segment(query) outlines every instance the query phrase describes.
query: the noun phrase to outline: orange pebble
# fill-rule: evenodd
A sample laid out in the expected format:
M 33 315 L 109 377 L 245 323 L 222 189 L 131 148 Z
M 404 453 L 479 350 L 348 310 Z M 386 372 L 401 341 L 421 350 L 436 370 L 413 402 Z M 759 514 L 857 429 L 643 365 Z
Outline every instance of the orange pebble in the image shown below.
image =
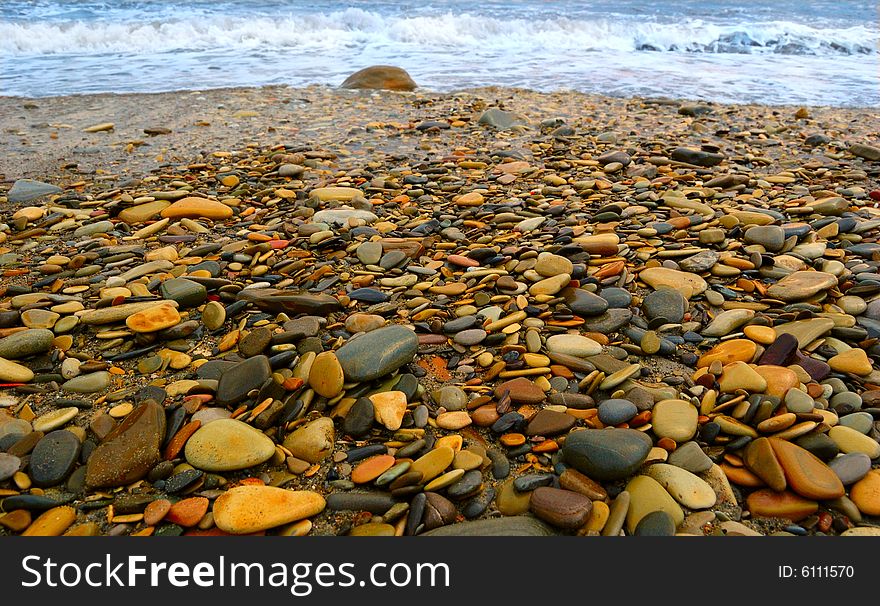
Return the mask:
M 672 438 L 664 437 L 657 441 L 657 446 L 669 452 L 673 452 L 677 447 L 677 443 Z
M 380 455 L 368 458 L 360 463 L 352 470 L 351 479 L 355 484 L 362 484 L 370 482 L 374 480 L 394 465 L 396 461 L 394 457 L 386 454 L 387 455 Z
M 522 445 L 525 443 L 526 439 L 524 435 L 519 433 L 509 433 L 501 436 L 500 440 L 502 444 L 509 447 L 513 447 Z
M 534 445 L 532 448 L 532 452 L 539 453 L 543 453 L 556 452 L 559 448 L 558 443 L 554 440 L 546 440 Z
M 164 455 L 164 460 L 170 460 L 176 458 L 190 437 L 198 430 L 201 425 L 201 421 L 195 420 L 183 426 L 172 438 L 166 447 Z
M 209 504 L 209 500 L 204 497 L 191 497 L 178 502 L 172 505 L 165 517 L 165 520 L 185 527 L 195 526 L 203 518 L 207 511 Z
M 639 413 L 629 421 L 630 427 L 639 427 L 651 421 L 652 415 L 651 411 L 644 411 Z

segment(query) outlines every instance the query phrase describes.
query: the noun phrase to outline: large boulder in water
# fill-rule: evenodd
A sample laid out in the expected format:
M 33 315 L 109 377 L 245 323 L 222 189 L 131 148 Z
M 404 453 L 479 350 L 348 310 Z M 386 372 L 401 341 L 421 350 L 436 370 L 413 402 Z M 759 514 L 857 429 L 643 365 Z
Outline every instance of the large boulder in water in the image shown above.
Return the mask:
M 402 91 L 411 91 L 418 87 L 405 70 L 399 67 L 380 65 L 365 68 L 356 72 L 350 76 L 341 84 L 341 88 L 352 89 L 376 89 Z

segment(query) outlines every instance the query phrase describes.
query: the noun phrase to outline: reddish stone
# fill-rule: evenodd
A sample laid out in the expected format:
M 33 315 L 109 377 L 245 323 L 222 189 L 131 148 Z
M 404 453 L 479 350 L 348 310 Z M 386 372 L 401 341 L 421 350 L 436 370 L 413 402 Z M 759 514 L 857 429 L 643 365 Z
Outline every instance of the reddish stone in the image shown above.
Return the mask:
M 190 437 L 198 430 L 201 425 L 201 421 L 195 420 L 183 426 L 171 439 L 166 447 L 164 455 L 165 460 L 175 459 Z
M 144 523 L 150 526 L 154 526 L 163 520 L 171 508 L 172 504 L 166 499 L 159 499 L 148 504 L 144 511 Z
M 209 500 L 204 497 L 191 497 L 178 502 L 172 505 L 165 517 L 165 520 L 184 527 L 196 526 L 206 513 L 209 505 Z
M 549 487 L 540 487 L 532 492 L 529 502 L 529 509 L 537 517 L 554 526 L 569 530 L 574 530 L 584 526 L 592 510 L 592 502 L 590 498 L 582 494 L 568 490 Z
M 544 401 L 545 397 L 544 391 L 533 382 L 524 377 L 519 377 L 499 384 L 494 391 L 496 398 L 500 398 L 506 391 L 513 402 L 524 404 L 536 404 Z
M 747 506 L 753 517 L 785 518 L 796 522 L 812 515 L 818 510 L 818 503 L 804 498 L 790 491 L 778 492 L 768 489 L 761 489 L 750 494 L 746 500 Z

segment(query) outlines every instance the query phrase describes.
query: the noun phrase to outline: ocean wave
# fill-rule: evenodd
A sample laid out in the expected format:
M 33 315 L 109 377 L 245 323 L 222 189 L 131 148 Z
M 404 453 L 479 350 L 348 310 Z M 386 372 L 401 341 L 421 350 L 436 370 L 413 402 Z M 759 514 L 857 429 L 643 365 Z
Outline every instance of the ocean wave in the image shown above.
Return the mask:
M 88 55 L 105 53 L 144 54 L 217 49 L 248 49 L 324 51 L 402 46 L 409 49 L 444 50 L 488 49 L 526 51 L 587 51 L 729 53 L 773 53 L 803 55 L 877 54 L 878 29 L 865 26 L 820 27 L 785 21 L 717 24 L 695 19 L 666 23 L 620 18 L 577 20 L 563 17 L 535 20 L 449 13 L 424 16 L 393 16 L 352 8 L 328 13 L 266 17 L 192 15 L 161 20 L 120 23 L 108 21 L 0 22 L 0 52 L 8 57 L 62 54 Z

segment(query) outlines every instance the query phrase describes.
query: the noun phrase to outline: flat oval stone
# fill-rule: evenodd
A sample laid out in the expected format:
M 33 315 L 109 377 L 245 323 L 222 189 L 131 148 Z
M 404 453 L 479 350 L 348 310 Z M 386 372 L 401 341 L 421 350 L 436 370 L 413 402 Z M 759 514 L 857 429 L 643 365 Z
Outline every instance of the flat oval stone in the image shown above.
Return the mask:
M 605 299 L 599 296 L 581 288 L 564 288 L 560 294 L 565 300 L 567 305 L 574 314 L 584 317 L 596 316 L 605 312 L 609 306 L 609 302 Z
M 705 250 L 677 262 L 680 268 L 688 272 L 696 274 L 708 271 L 717 263 L 720 257 L 719 253 L 711 250 Z
M 709 484 L 694 474 L 679 467 L 662 463 L 655 463 L 648 468 L 648 475 L 662 485 L 672 497 L 682 505 L 690 509 L 708 509 L 716 504 L 717 496 Z
M 818 509 L 818 503 L 800 496 L 790 491 L 778 492 L 768 489 L 761 489 L 753 492 L 746 499 L 747 506 L 753 517 L 785 518 L 797 522 L 814 514 Z
M 20 331 L 0 339 L 0 358 L 8 360 L 14 360 L 46 352 L 52 347 L 52 343 L 55 336 L 51 330 L 38 328 Z
M 687 299 L 702 293 L 708 288 L 708 284 L 703 278 L 697 275 L 664 267 L 651 267 L 643 270 L 638 274 L 639 279 L 653 288 L 658 289 L 664 287 L 672 288 L 678 291 Z
M 297 428 L 284 439 L 283 446 L 291 452 L 293 456 L 311 463 L 319 463 L 332 453 L 335 443 L 335 430 L 333 420 L 328 417 L 319 417 Z
M 185 456 L 188 463 L 201 470 L 212 472 L 232 471 L 256 466 L 268 460 L 275 452 L 275 445 L 264 433 L 236 419 L 219 419 L 198 429 L 187 442 L 185 448 Z
M 226 311 L 224 306 L 220 303 L 216 301 L 209 301 L 205 306 L 202 312 L 201 317 L 202 321 L 206 328 L 211 331 L 219 329 L 226 322 Z
M 880 444 L 871 438 L 849 427 L 838 425 L 831 428 L 827 434 L 838 446 L 841 452 L 847 454 L 860 452 L 867 455 L 870 459 L 877 459 L 880 455 Z
M 792 426 L 797 420 L 797 415 L 793 413 L 790 412 L 773 416 L 763 421 L 757 425 L 758 431 L 764 433 L 775 433 L 786 429 Z
M 701 331 L 702 335 L 708 337 L 721 337 L 733 332 L 740 326 L 754 317 L 755 313 L 753 310 L 741 309 L 734 309 L 725 311 L 717 315 L 709 325 Z
M 165 410 L 153 400 L 147 400 L 141 404 L 108 434 L 88 459 L 85 480 L 87 485 L 96 488 L 120 486 L 130 484 L 145 477 L 151 468 L 161 460 L 160 447 L 165 435 Z
M 455 455 L 454 450 L 447 446 L 443 446 L 430 451 L 415 461 L 410 468 L 410 472 L 418 472 L 422 474 L 423 482 L 428 482 L 439 475 L 451 465 Z
M 757 344 L 750 340 L 746 339 L 734 339 L 725 341 L 714 347 L 700 357 L 697 363 L 697 368 L 709 367 L 713 362 L 719 361 L 723 366 L 737 361 L 744 362 L 750 362 L 757 352 Z
M 21 320 L 24 325 L 31 329 L 51 329 L 56 323 L 61 316 L 57 313 L 51 311 L 39 309 L 31 309 L 21 313 Z
M 852 486 L 850 493 L 850 497 L 855 504 L 862 513 L 869 516 L 880 516 L 880 470 L 872 470 Z
M 75 393 L 93 393 L 101 391 L 109 387 L 111 380 L 111 376 L 109 372 L 105 371 L 99 371 L 80 375 L 69 380 L 62 384 L 62 390 Z
M 220 202 L 199 197 L 191 196 L 176 201 L 159 212 L 163 218 L 193 218 L 226 219 L 232 216 L 234 210 L 230 207 Z
M 624 399 L 609 399 L 600 403 L 598 407 L 598 412 L 599 420 L 606 425 L 616 425 L 627 422 L 635 416 L 638 412 L 636 405 L 629 401 Z
M 521 404 L 537 404 L 543 402 L 546 397 L 544 391 L 533 382 L 523 376 L 498 384 L 495 389 L 495 398 L 502 398 L 505 392 L 513 402 Z
M 66 407 L 53 410 L 39 417 L 32 422 L 34 431 L 47 433 L 53 430 L 61 427 L 76 417 L 79 411 L 77 407 Z
M 688 306 L 687 300 L 681 293 L 671 288 L 662 288 L 650 293 L 645 296 L 642 302 L 642 307 L 646 317 L 650 320 L 662 317 L 671 323 L 681 323 Z
M 188 308 L 200 306 L 205 300 L 207 295 L 207 291 L 204 285 L 185 278 L 173 278 L 175 279 L 165 280 L 160 286 L 160 292 L 163 298 L 176 301 L 180 307 Z
M 326 501 L 320 494 L 310 491 L 294 491 L 268 486 L 247 485 L 234 487 L 217 498 L 213 507 L 213 517 L 218 528 L 232 534 L 246 534 L 258 532 L 307 518 L 320 513 L 326 507 Z
M 786 276 L 768 288 L 767 292 L 768 296 L 788 302 L 804 300 L 837 284 L 839 279 L 831 274 L 818 271 L 796 271 Z
M 808 451 L 794 444 L 777 438 L 772 437 L 768 439 L 778 460 L 784 471 L 789 488 L 798 494 L 812 500 L 831 500 L 842 496 L 846 493 L 844 487 L 839 479 L 827 465 Z
M 465 475 L 465 471 L 461 469 L 454 469 L 442 474 L 424 485 L 424 492 L 437 491 L 449 487 L 459 481 Z
M 25 366 L 0 357 L 0 382 L 17 383 L 25 383 L 29 382 L 34 378 L 34 374 L 32 370 Z
M 592 502 L 588 497 L 573 491 L 549 487 L 540 487 L 531 492 L 529 508 L 531 512 L 540 519 L 556 527 L 571 530 L 578 529 L 586 523 L 592 509 Z
M 683 400 L 670 399 L 658 402 L 653 408 L 651 421 L 655 435 L 661 438 L 667 437 L 674 440 L 678 443 L 688 442 L 696 433 L 698 421 L 698 411 L 695 406 Z
M 161 305 L 149 308 L 131 315 L 126 318 L 126 325 L 133 331 L 139 333 L 150 333 L 172 327 L 179 323 L 181 319 L 180 315 L 176 308 L 166 305 Z
M 468 398 L 466 393 L 459 387 L 452 385 L 446 385 L 431 393 L 432 398 L 437 405 L 444 408 L 449 411 L 459 411 L 465 409 L 467 404 Z
M 867 412 L 856 412 L 845 415 L 839 418 L 839 424 L 842 426 L 849 427 L 863 434 L 869 434 L 872 428 L 873 428 L 874 420 L 873 416 Z
M 395 463 L 395 458 L 390 455 L 378 455 L 368 458 L 361 462 L 352 470 L 351 479 L 355 484 L 362 484 L 371 482 L 393 467 Z
M 563 451 L 566 462 L 590 478 L 601 481 L 621 479 L 634 473 L 646 459 L 650 450 L 653 445 L 650 438 L 641 432 L 630 429 L 587 429 L 573 432 L 567 436 L 563 446 Z
M 557 293 L 570 283 L 571 279 L 570 275 L 566 273 L 543 279 L 533 284 L 529 289 L 529 293 L 534 296 L 541 295 L 553 295 Z
M 81 449 L 81 444 L 78 438 L 70 431 L 60 430 L 46 434 L 37 444 L 31 454 L 29 462 L 29 474 L 35 486 L 42 487 L 48 487 L 55 486 L 63 482 L 71 473 L 79 457 Z
M 761 244 L 768 252 L 777 252 L 782 249 L 785 239 L 785 233 L 782 227 L 775 225 L 756 225 L 748 228 L 744 234 L 744 239 L 747 243 L 754 244 Z
M 466 472 L 462 467 L 455 470 L 463 472 L 460 479 L 451 485 L 447 491 L 447 496 L 452 499 L 459 500 L 470 498 L 478 495 L 483 487 L 482 474 L 480 470 L 474 469 Z M 486 503 L 487 507 L 491 498 Z
M 564 413 L 547 409 L 542 409 L 536 413 L 528 423 L 525 433 L 529 436 L 552 436 L 567 432 L 575 425 L 577 419 L 571 415 Z
M 457 431 L 471 424 L 472 420 L 469 414 L 465 411 L 454 411 L 439 414 L 436 418 L 437 426 L 443 429 Z
M 455 335 L 454 340 L 458 344 L 466 346 L 471 346 L 479 344 L 486 338 L 488 333 L 482 329 L 477 328 L 473 329 L 470 329 L 459 332 Z
M 582 358 L 602 353 L 602 346 L 598 343 L 590 338 L 579 335 L 569 334 L 551 335 L 547 340 L 546 345 L 549 352 L 569 355 Z
M 345 323 L 346 330 L 353 334 L 361 332 L 368 332 L 375 330 L 384 326 L 386 322 L 383 317 L 375 314 L 357 313 L 346 318 Z
M 119 212 L 119 218 L 127 224 L 134 224 L 144 222 L 159 215 L 164 209 L 170 206 L 171 202 L 164 200 L 154 200 L 126 208 Z
M 839 456 L 831 460 L 828 465 L 834 472 L 845 486 L 855 483 L 866 475 L 871 469 L 871 459 L 863 453 L 852 453 Z
M 378 263 L 382 255 L 383 248 L 381 242 L 364 242 L 359 245 L 355 252 L 358 258 L 363 264 L 367 265 L 371 264 L 374 265 Z
M 390 325 L 364 334 L 345 343 L 336 353 L 337 358 L 343 369 L 347 381 L 356 382 L 370 381 L 382 377 L 412 361 L 418 349 L 418 338 L 412 330 L 399 325 Z
M 22 534 L 22 536 L 59 536 L 73 524 L 76 519 L 76 511 L 73 507 L 65 506 L 59 506 L 46 511 L 37 518 Z
M 785 395 L 784 400 L 786 407 L 790 413 L 807 413 L 812 412 L 815 405 L 815 402 L 811 396 L 805 392 L 798 389 L 790 389 Z
M 343 370 L 336 356 L 333 352 L 328 351 L 319 353 L 313 362 L 311 368 L 309 375 L 309 384 L 314 390 L 318 394 L 329 399 L 338 396 L 342 391 L 344 380 Z
M 608 497 L 607 491 L 598 483 L 573 468 L 566 468 L 559 477 L 559 483 L 562 488 L 582 494 L 594 501 L 605 501 Z

